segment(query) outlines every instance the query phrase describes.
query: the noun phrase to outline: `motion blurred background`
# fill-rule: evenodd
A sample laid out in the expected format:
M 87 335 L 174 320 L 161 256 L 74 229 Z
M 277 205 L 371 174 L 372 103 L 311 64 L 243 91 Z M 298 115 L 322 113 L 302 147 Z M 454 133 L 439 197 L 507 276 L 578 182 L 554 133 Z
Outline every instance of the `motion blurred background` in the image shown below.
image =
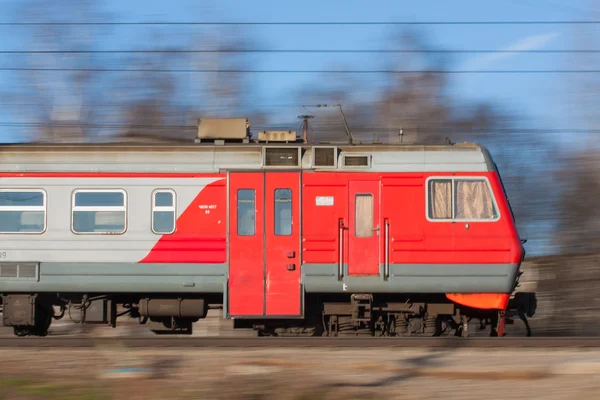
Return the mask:
M 300 2 L 224 0 L 179 1 L 175 4 L 152 0 L 118 1 L 25 0 L 0 2 L 0 141 L 4 142 L 192 142 L 198 117 L 248 117 L 254 132 L 266 129 L 301 130 L 299 115 L 312 114 L 310 141 L 345 140 L 344 125 L 338 108 L 314 107 L 319 104 L 341 104 L 354 137 L 362 142 L 434 143 L 472 141 L 486 145 L 498 164 L 528 255 L 521 289 L 538 293 L 538 312 L 531 322 L 535 334 L 600 335 L 596 314 L 600 304 L 600 112 L 600 4 L 592 0 L 552 0 L 487 2 L 391 1 L 304 1 Z

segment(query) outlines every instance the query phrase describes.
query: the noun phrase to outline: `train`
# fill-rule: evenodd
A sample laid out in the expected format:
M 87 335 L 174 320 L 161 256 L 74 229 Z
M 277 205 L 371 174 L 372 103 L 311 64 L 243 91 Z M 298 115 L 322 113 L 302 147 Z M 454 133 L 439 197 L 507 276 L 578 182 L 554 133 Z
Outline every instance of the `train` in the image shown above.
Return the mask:
M 117 319 L 132 318 L 149 325 L 153 332 L 187 334 L 215 307 L 238 329 L 253 329 L 259 336 L 469 336 L 468 323 L 474 318 L 490 336 L 504 336 L 507 315 L 513 307 L 525 251 L 498 169 L 488 149 L 476 143 L 389 144 L 341 142 L 313 143 L 291 131 L 263 131 L 253 138 L 246 118 L 200 120 L 196 137 L 185 144 L 160 143 L 10 144 L 0 146 L 0 291 L 2 298 L 2 321 L 18 336 L 46 336 L 53 320 L 77 314 L 73 322 L 117 327 Z M 519 305 L 519 316 L 527 311 Z

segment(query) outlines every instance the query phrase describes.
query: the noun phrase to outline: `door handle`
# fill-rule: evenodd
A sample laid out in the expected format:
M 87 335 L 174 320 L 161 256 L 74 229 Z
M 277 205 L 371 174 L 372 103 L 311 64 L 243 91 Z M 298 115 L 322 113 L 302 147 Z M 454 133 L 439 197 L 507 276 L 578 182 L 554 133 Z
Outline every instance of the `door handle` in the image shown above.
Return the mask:
M 345 227 L 344 227 L 342 219 L 339 219 L 339 255 L 338 276 L 338 280 L 341 280 L 343 277 L 343 235 Z
M 389 220 L 385 218 L 384 225 L 385 230 L 384 233 L 384 242 L 385 246 L 384 255 L 385 259 L 384 260 L 384 280 L 388 280 L 389 276 Z
M 294 264 L 287 264 L 286 269 L 289 271 L 294 271 L 296 267 L 296 265 Z

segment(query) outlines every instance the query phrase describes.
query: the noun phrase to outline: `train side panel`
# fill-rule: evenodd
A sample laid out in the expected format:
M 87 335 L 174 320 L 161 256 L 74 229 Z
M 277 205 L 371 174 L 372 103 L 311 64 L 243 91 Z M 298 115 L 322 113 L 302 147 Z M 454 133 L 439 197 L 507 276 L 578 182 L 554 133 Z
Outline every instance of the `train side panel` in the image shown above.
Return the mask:
M 3 263 L 32 261 L 40 264 L 35 279 L 0 278 L 0 291 L 47 292 L 126 292 L 222 292 L 227 271 L 226 230 L 226 175 L 145 175 L 57 174 L 47 175 L 25 174 L 20 177 L 2 176 L 2 189 L 41 188 L 47 195 L 46 230 L 41 234 L 0 234 L 2 241 Z M 75 190 L 101 191 L 106 190 L 123 190 L 126 195 L 126 231 L 122 234 L 75 234 L 72 230 L 72 199 Z M 176 231 L 171 234 L 154 233 L 152 228 L 153 194 L 156 190 L 172 190 L 175 194 Z
M 307 292 L 334 292 L 425 293 L 511 293 L 522 256 L 522 249 L 503 192 L 495 175 L 490 173 L 428 173 L 378 174 L 357 172 L 344 174 L 305 173 L 303 200 L 304 205 L 303 276 Z M 434 178 L 478 181 L 475 190 L 488 190 L 488 195 L 493 194 L 493 205 L 498 217 L 493 220 L 480 220 L 476 218 L 437 220 L 428 219 L 427 200 L 427 183 Z M 376 253 L 380 266 L 376 276 L 353 276 L 348 269 L 348 255 L 353 251 L 351 237 L 357 210 L 352 205 L 351 182 L 376 181 L 378 186 L 370 191 L 380 199 L 374 206 L 376 210 L 370 212 L 379 217 L 374 226 L 379 247 Z

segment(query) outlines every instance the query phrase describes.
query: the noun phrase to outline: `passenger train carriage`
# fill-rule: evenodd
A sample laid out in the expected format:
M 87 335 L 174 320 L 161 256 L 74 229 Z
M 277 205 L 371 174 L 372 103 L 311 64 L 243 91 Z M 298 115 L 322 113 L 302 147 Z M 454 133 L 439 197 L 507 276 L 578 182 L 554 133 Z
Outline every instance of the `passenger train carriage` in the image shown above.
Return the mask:
M 154 325 L 155 331 L 190 332 L 192 323 L 206 316 L 208 308 L 222 308 L 224 318 L 233 319 L 236 327 L 253 327 L 260 335 L 373 335 L 382 336 L 466 334 L 466 321 L 475 317 L 495 335 L 502 334 L 505 311 L 518 280 L 524 252 L 497 168 L 486 149 L 476 144 L 414 145 L 310 145 L 294 136 L 278 139 L 278 134 L 265 132 L 252 141 L 245 126 L 229 121 L 228 130 L 208 128 L 190 145 L 6 145 L 0 148 L 0 290 L 2 294 L 4 326 L 13 326 L 16 335 L 46 335 L 51 321 L 76 308 L 83 322 L 116 325 L 117 316 L 129 316 Z

